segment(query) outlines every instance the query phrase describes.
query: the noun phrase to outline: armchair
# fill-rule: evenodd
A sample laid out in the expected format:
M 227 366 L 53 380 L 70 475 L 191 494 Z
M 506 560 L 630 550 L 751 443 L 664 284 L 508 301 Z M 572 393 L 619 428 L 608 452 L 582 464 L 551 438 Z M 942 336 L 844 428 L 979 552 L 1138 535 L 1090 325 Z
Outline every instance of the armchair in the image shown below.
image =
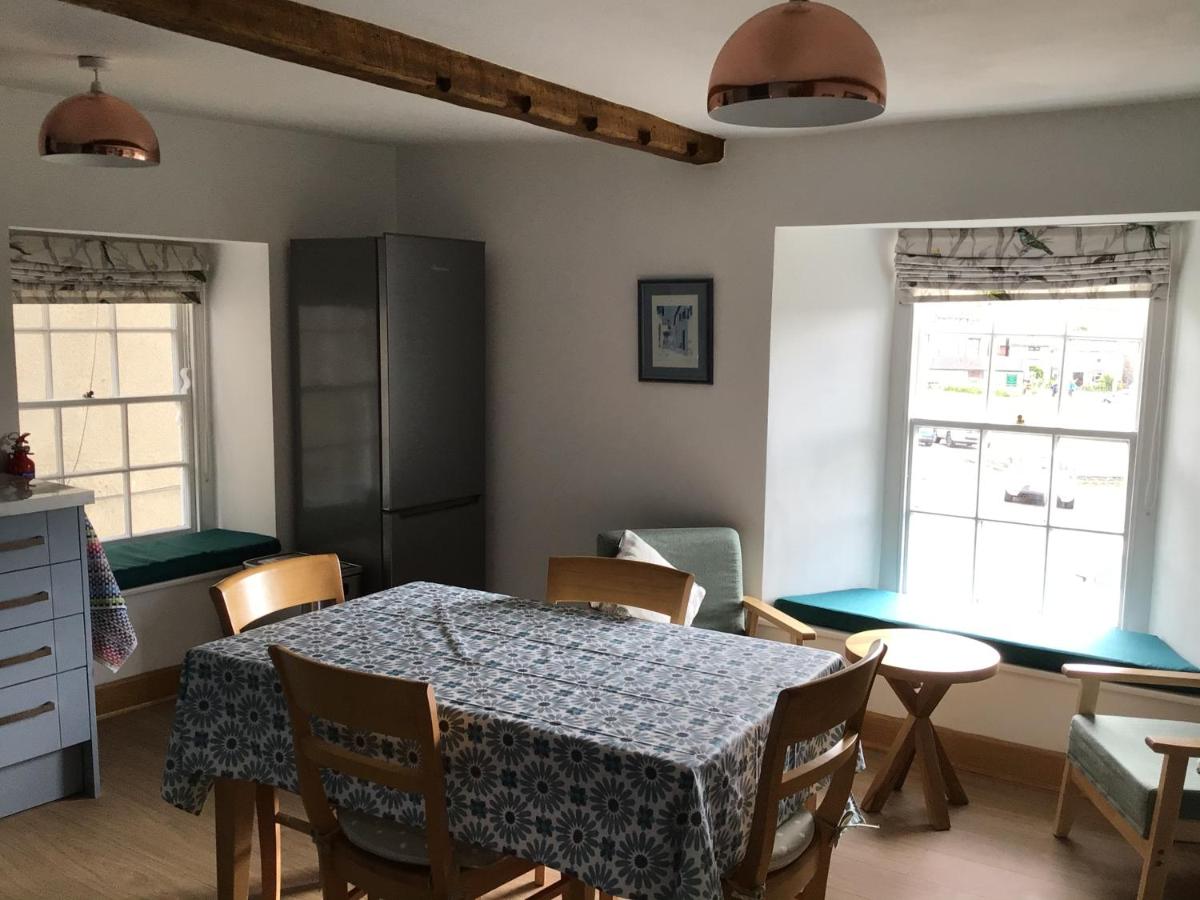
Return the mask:
M 766 621 L 786 633 L 793 643 L 800 644 L 817 636 L 813 629 L 758 598 L 744 595 L 740 537 L 734 529 L 726 527 L 700 527 L 695 528 L 635 529 L 638 534 L 676 567 L 690 573 L 707 592 L 692 627 L 738 634 L 757 635 L 761 622 Z M 616 556 L 624 530 L 600 532 L 597 536 L 597 555 L 607 557 Z
M 1071 723 L 1067 754 L 1054 831 L 1056 837 L 1067 838 L 1082 798 L 1089 799 L 1143 859 L 1137 900 L 1158 900 L 1163 896 L 1171 852 L 1175 841 L 1200 841 L 1200 777 L 1194 761 L 1200 758 L 1200 724 L 1096 714 L 1100 685 L 1105 682 L 1200 689 L 1200 674 L 1079 664 L 1063 666 L 1063 674 L 1081 682 L 1078 710 Z

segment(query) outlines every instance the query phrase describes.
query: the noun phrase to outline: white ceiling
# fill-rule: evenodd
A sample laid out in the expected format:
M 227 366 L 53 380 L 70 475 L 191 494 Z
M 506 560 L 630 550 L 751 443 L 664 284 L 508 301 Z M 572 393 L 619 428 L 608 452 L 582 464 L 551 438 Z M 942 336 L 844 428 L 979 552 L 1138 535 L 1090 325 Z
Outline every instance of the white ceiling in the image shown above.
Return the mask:
M 1119 103 L 1200 95 L 1200 0 L 834 0 L 872 33 L 883 54 L 889 77 L 889 109 L 876 123 Z M 107 89 L 147 110 L 173 110 L 392 141 L 511 139 L 553 136 L 542 129 L 162 31 L 53 0 L 0 0 L 0 83 L 68 94 L 85 89 L 88 77 L 75 68 L 74 56 L 84 52 L 112 57 L 112 70 L 103 78 Z M 307 0 L 314 5 L 366 19 L 711 132 L 737 137 L 764 132 L 714 124 L 705 113 L 708 70 L 725 37 L 768 0 Z

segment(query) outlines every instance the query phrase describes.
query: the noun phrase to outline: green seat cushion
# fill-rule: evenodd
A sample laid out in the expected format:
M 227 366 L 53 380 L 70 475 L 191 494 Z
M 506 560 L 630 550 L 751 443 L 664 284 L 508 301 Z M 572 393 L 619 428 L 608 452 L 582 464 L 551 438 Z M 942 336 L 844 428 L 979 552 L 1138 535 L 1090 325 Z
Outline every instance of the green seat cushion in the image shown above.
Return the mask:
M 138 538 L 105 544 L 105 549 L 119 587 L 124 590 L 239 566 L 249 558 L 279 552 L 280 544 L 276 538 L 266 535 L 222 529 L 210 529 L 204 531 Z
M 1200 738 L 1200 724 L 1174 721 L 1103 715 L 1089 716 L 1076 715 L 1071 723 L 1067 756 L 1144 837 L 1148 835 L 1158 792 L 1158 787 L 1164 756 L 1150 749 L 1145 742 L 1146 736 Z M 1189 820 L 1200 820 L 1200 776 L 1194 763 L 1188 764 L 1180 817 Z
M 953 632 L 987 641 L 1001 653 L 1004 663 L 1058 673 L 1067 662 L 1083 662 L 1193 672 L 1200 670 L 1156 635 L 1116 628 L 1089 632 L 1071 621 L 1057 626 L 1020 616 L 988 616 L 974 604 L 947 604 L 889 591 L 870 589 L 855 589 L 784 597 L 775 602 L 778 608 L 808 624 L 850 633 L 885 627 L 921 627 Z
M 737 634 L 744 634 L 742 561 L 740 537 L 734 529 L 726 527 L 701 527 L 697 528 L 632 529 L 674 566 L 693 575 L 696 582 L 706 590 L 705 597 L 692 627 Z M 618 552 L 623 530 L 601 532 L 597 537 L 597 556 L 614 557 Z

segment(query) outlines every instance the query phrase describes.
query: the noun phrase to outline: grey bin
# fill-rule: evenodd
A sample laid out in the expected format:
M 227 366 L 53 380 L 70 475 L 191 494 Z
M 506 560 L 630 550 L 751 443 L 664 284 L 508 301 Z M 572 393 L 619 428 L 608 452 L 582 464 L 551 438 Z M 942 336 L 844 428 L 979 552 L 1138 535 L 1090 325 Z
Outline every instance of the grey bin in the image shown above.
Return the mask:
M 345 599 L 349 600 L 360 596 L 360 589 L 362 569 L 361 565 L 339 559 L 340 563 Z M 243 568 L 250 568 L 278 561 L 310 555 L 302 551 L 280 553 L 258 557 L 244 561 Z

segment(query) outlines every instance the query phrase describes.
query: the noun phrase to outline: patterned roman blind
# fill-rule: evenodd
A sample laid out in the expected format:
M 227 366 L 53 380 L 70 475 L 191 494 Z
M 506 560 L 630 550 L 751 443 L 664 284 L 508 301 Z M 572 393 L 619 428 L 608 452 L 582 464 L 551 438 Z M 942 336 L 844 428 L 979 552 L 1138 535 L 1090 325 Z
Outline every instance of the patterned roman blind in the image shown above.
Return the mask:
M 201 303 L 207 278 L 208 262 L 203 246 L 177 242 L 91 237 L 12 231 L 10 235 L 10 259 L 13 303 Z
M 1120 224 L 1083 227 L 1044 226 L 965 229 L 905 229 L 900 232 L 896 247 L 897 294 L 901 303 L 933 301 L 1128 298 L 1164 299 L 1168 296 L 1171 264 L 1170 224 Z

